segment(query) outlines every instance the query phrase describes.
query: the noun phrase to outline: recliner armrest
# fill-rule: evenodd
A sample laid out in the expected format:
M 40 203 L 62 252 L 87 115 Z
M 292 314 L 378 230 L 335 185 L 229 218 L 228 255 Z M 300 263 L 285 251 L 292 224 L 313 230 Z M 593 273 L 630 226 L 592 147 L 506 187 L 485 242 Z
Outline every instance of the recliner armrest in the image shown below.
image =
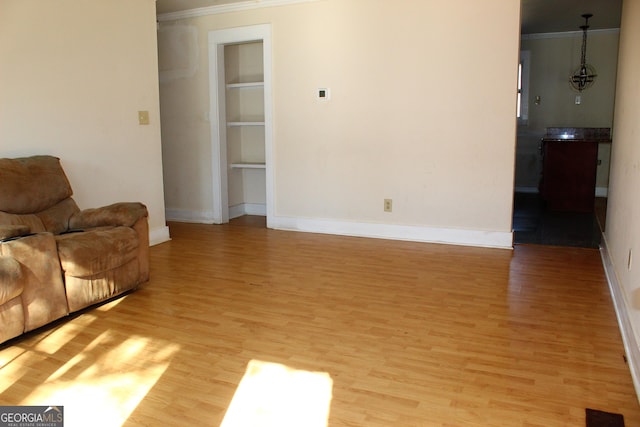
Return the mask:
M 30 234 L 30 228 L 25 225 L 0 225 L 0 241 L 11 239 L 18 237 L 25 236 Z
M 122 202 L 102 207 L 83 210 L 72 215 L 69 222 L 69 229 L 80 229 L 104 226 L 126 226 L 131 227 L 141 218 L 149 216 L 147 209 L 144 204 L 136 202 Z

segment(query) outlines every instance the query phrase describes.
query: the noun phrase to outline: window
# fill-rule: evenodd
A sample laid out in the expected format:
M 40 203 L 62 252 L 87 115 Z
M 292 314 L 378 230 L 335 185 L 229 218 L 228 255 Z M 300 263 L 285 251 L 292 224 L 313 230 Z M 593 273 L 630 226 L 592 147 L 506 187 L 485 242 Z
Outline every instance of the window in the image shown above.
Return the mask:
M 530 51 L 520 51 L 520 61 L 518 69 L 517 99 L 517 114 L 518 122 L 522 124 L 526 124 L 528 120 L 528 98 Z

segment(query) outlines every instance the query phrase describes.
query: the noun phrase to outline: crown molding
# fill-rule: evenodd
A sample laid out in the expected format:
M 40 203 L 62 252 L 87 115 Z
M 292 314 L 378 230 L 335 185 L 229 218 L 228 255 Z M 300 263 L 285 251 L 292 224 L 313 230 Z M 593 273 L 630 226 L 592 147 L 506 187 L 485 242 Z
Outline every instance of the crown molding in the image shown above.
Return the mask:
M 546 39 L 560 38 L 581 37 L 583 33 L 582 31 L 569 31 L 565 32 L 555 32 L 545 33 L 521 34 L 521 40 Z M 620 32 L 620 28 L 612 28 L 610 29 L 604 29 L 588 30 L 588 34 L 615 34 Z
M 314 2 L 319 0 L 248 0 L 236 3 L 217 5 L 167 13 L 157 15 L 157 21 L 170 21 L 189 18 L 226 13 L 243 11 L 262 8 L 278 6 L 282 6 L 300 3 Z

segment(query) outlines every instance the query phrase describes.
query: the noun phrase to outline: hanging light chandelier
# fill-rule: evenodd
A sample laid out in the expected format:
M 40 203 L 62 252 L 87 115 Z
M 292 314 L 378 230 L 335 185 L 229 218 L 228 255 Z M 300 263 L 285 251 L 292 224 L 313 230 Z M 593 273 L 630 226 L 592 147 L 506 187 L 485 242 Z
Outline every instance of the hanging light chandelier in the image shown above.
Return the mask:
M 589 29 L 588 20 L 594 15 L 590 14 L 583 14 L 582 16 L 585 20 L 585 24 L 579 27 L 583 30 L 581 53 L 581 61 L 580 66 L 573 74 L 570 78 L 570 83 L 572 88 L 580 92 L 592 86 L 597 76 L 594 67 L 586 63 L 587 30 Z

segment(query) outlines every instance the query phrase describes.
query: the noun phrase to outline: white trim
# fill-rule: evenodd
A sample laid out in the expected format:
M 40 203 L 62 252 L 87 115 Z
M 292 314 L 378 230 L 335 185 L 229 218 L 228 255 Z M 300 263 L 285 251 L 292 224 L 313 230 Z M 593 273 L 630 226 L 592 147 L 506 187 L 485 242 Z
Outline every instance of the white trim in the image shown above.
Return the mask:
M 274 189 L 273 166 L 272 105 L 272 58 L 271 23 L 258 25 L 211 31 L 208 34 L 209 58 L 210 115 L 212 156 L 213 195 L 213 223 L 226 223 L 229 219 L 229 214 L 227 182 L 226 124 L 224 68 L 224 48 L 226 44 L 250 42 L 259 40 L 263 41 L 264 95 L 265 157 L 266 205 L 267 224 L 273 213 L 273 197 Z
M 212 41 L 212 32 L 209 32 L 209 58 L 210 116 L 212 169 L 212 209 L 213 223 L 219 224 L 228 222 L 227 160 L 226 142 L 226 115 L 224 67 L 224 45 Z
M 229 218 L 231 219 L 235 218 L 240 217 L 246 214 L 244 204 L 240 204 L 238 205 L 230 206 L 229 209 Z
M 264 86 L 264 82 L 245 82 L 243 83 L 230 83 L 226 85 L 227 89 L 232 89 L 251 88 L 263 88 Z
M 521 75 L 520 106 L 520 116 L 518 119 L 519 124 L 524 125 L 528 124 L 529 112 L 529 97 L 530 75 L 530 63 L 531 54 L 530 50 L 521 50 L 519 60 L 522 65 Z
M 606 236 L 603 232 L 601 242 L 600 251 L 603 265 L 610 291 L 618 322 L 622 338 L 628 364 L 636 393 L 636 397 L 640 402 L 640 349 L 637 342 L 629 315 L 630 312 L 629 305 L 617 276 L 609 251 Z
M 198 8 L 188 10 L 165 13 L 157 15 L 157 21 L 169 21 L 218 14 L 233 12 L 245 11 L 254 9 L 279 6 L 283 6 L 300 3 L 314 2 L 320 0 L 261 0 L 259 1 L 251 0 L 229 4 L 224 4 Z
M 150 230 L 149 235 L 149 245 L 152 246 L 171 240 L 168 226 L 157 228 Z
M 233 169 L 266 169 L 266 165 L 263 163 L 231 163 L 230 167 Z
M 291 217 L 272 217 L 268 223 L 269 228 L 294 231 L 386 239 L 472 246 L 513 249 L 513 232 L 506 232 L 473 230 L 387 224 L 354 222 L 347 221 L 315 219 Z
M 598 197 L 608 197 L 608 187 L 596 187 L 595 192 L 595 196 Z
M 193 223 L 214 224 L 214 216 L 213 212 L 209 211 L 195 211 L 175 209 L 166 209 L 165 211 L 166 221 L 184 222 Z
M 546 39 L 562 38 L 581 37 L 583 33 L 582 31 L 569 31 L 565 32 L 555 32 L 545 33 L 521 34 L 521 40 Z M 589 30 L 589 34 L 616 34 L 620 32 L 620 28 L 611 28 L 609 29 L 603 29 Z
M 241 216 L 248 215 L 266 216 L 266 204 L 244 203 L 229 207 L 229 215 L 230 219 L 236 218 Z

